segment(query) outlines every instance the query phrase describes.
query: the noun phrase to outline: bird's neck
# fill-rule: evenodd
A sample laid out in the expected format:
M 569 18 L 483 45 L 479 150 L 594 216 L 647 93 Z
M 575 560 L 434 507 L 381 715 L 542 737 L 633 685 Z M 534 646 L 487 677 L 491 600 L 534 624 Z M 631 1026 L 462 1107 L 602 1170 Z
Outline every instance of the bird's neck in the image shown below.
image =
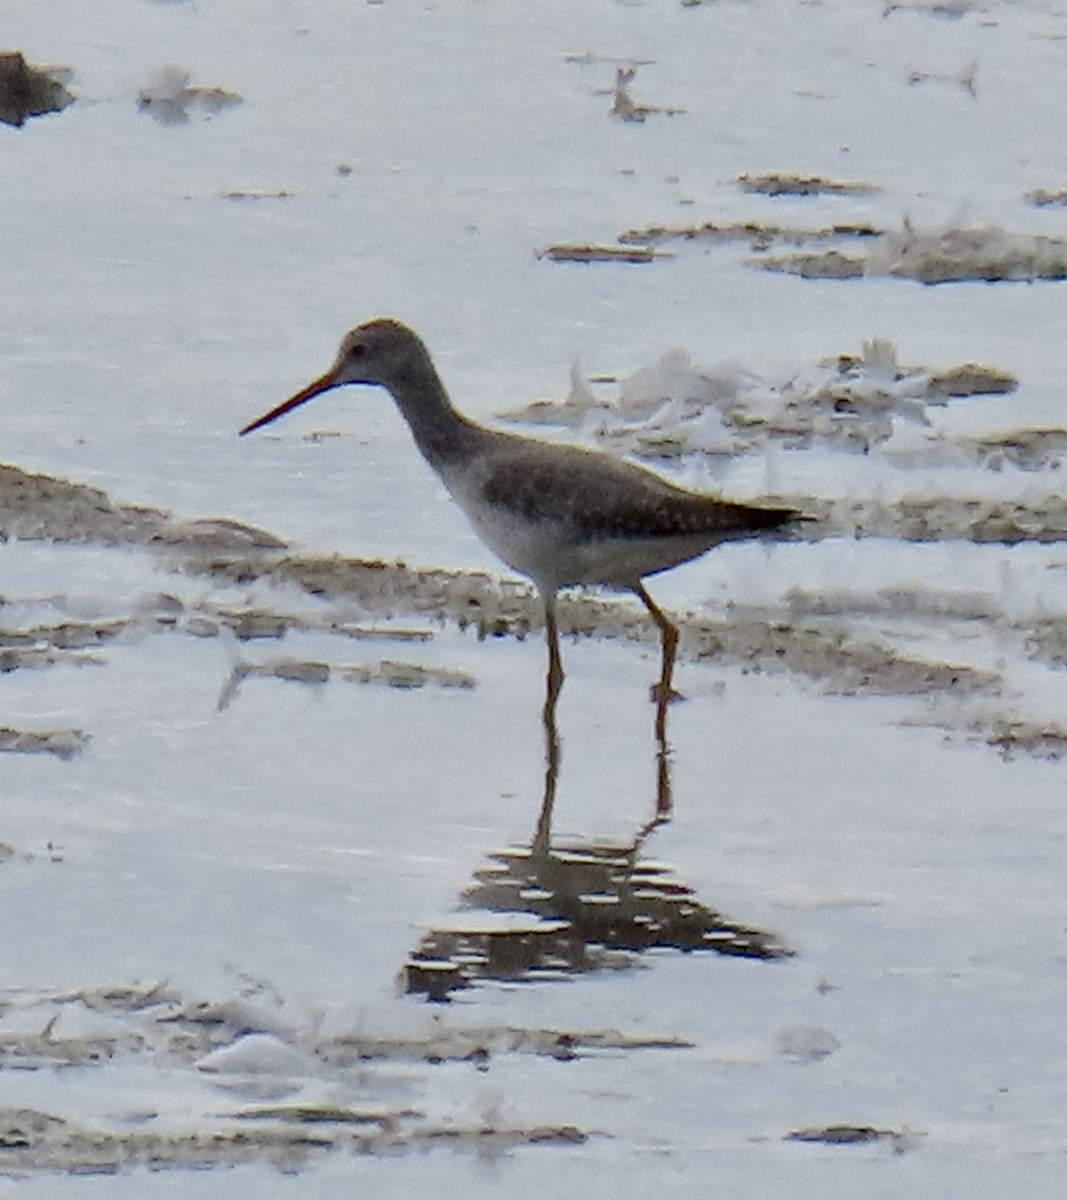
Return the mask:
M 444 386 L 429 359 L 412 366 L 389 381 L 388 389 L 411 429 L 418 448 L 433 467 L 438 468 L 466 455 L 478 428 L 454 408 Z

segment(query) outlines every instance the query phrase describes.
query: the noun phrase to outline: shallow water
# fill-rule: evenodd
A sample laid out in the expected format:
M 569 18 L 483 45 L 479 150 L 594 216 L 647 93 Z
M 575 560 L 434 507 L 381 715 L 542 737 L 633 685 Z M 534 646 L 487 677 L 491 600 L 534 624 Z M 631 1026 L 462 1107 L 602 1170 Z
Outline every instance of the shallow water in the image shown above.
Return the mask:
M 1059 1195 L 1062 1154 L 1063 700 L 1062 406 L 1058 284 L 924 287 L 907 279 L 808 280 L 751 269 L 745 242 L 674 245 L 669 260 L 579 265 L 537 256 L 555 242 L 609 243 L 629 229 L 714 222 L 816 228 L 845 223 L 1062 235 L 1063 210 L 1026 197 L 1063 186 L 1065 150 L 1045 106 L 1060 77 L 1064 13 L 1057 3 L 967 6 L 951 21 L 926 4 L 589 4 L 518 8 L 116 2 L 85 27 L 28 0 L 9 0 L 7 37 L 34 62 L 70 62 L 77 105 L 5 135 L 4 469 L 0 478 L 0 946 L 0 1196 L 215 1195 L 329 1196 L 344 1188 L 532 1196 L 546 1187 L 635 1197 L 652 1187 L 765 1195 Z M 656 744 L 647 687 L 659 670 L 654 630 L 626 597 L 568 595 L 552 852 L 544 854 L 543 650 L 537 605 L 466 529 L 384 396 L 342 392 L 254 440 L 235 430 L 325 368 L 346 325 L 390 311 L 423 332 L 462 408 L 482 418 L 564 400 L 574 357 L 605 412 L 538 432 L 652 455 L 672 476 L 743 499 L 788 497 L 821 518 L 799 542 L 774 548 L 732 545 L 652 583 L 656 598 L 684 619 L 667 755 Z M 678 902 L 703 931 L 711 918 L 787 955 L 717 954 L 638 944 Z M 137 103 L 167 62 L 237 101 L 164 125 Z M 947 399 L 926 382 L 969 362 L 1018 381 L 1015 392 Z M 872 184 L 864 194 L 757 195 L 737 180 L 770 173 Z M 451 956 L 447 1005 L 404 990 L 426 950 Z M 628 90 L 645 121 L 612 118 L 616 59 L 640 60 Z M 711 407 L 685 408 L 705 363 L 719 382 Z M 664 380 L 669 347 L 683 347 L 694 370 Z M 632 928 L 602 920 L 626 901 Z

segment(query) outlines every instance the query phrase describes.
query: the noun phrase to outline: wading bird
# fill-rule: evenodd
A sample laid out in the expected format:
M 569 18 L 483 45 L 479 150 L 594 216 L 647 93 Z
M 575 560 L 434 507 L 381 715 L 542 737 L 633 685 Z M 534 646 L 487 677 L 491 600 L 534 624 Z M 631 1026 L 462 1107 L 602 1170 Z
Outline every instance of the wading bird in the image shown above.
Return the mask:
M 661 632 L 662 656 L 660 679 L 654 690 L 660 731 L 669 699 L 679 629 L 654 602 L 642 580 L 695 558 L 722 542 L 770 535 L 801 515 L 792 509 L 743 505 L 681 489 L 648 470 L 594 450 L 546 442 L 485 428 L 464 416 L 453 405 L 422 340 L 409 328 L 393 319 L 375 319 L 346 334 L 333 365 L 324 375 L 239 431 L 243 436 L 333 388 L 354 384 L 382 386 L 391 394 L 409 425 L 417 446 L 486 545 L 507 564 L 533 581 L 542 597 L 549 659 L 545 709 L 553 710 L 563 679 L 556 614 L 557 590 L 568 585 L 597 585 L 634 592 L 641 600 Z

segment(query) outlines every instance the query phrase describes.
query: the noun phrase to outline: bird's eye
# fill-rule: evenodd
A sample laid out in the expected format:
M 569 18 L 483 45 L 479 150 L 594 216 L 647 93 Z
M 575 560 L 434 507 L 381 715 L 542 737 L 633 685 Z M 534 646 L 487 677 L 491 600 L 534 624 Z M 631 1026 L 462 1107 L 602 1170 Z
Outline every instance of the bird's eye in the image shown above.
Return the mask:
M 358 342 L 350 347 L 348 355 L 351 360 L 357 361 L 363 358 L 366 353 L 366 346 L 362 343 Z

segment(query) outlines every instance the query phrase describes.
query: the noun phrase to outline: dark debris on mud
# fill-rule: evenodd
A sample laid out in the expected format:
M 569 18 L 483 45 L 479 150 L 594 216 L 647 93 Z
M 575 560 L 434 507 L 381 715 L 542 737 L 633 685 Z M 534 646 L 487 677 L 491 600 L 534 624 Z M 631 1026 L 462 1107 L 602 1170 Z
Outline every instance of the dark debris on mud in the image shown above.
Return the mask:
M 998 717 L 986 728 L 979 727 L 977 731 L 991 747 L 995 749 L 1005 761 L 1012 761 L 1022 755 L 1054 762 L 1062 760 L 1067 754 L 1067 723 L 1054 721 L 1038 721 L 1007 717 Z
M 880 190 L 877 186 L 866 182 L 834 180 L 819 176 L 807 176 L 786 172 L 773 172 L 761 174 L 744 173 L 736 181 L 742 192 L 772 196 L 812 196 L 825 195 L 848 196 L 868 196 Z
M 20 128 L 29 118 L 60 112 L 71 104 L 75 98 L 65 85 L 70 73 L 68 68 L 48 65 L 44 66 L 29 63 L 19 51 L 0 51 L 0 122 Z
M 850 1146 L 880 1144 L 887 1145 L 896 1155 L 915 1148 L 923 1135 L 907 1129 L 898 1130 L 851 1124 L 834 1124 L 825 1126 L 811 1127 L 794 1130 L 786 1135 L 785 1141 L 805 1143 L 815 1143 L 833 1146 Z

